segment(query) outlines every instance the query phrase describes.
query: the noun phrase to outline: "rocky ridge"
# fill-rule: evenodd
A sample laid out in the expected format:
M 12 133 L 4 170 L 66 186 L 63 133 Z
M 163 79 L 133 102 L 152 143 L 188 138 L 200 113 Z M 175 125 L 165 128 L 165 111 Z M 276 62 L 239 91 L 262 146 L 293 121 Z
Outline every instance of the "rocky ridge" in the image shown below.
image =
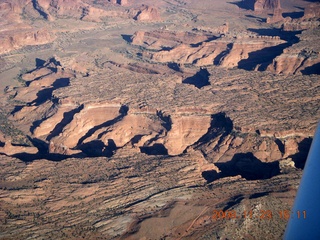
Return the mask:
M 245 115 L 254 116 L 245 109 L 241 115 L 240 105 L 238 112 L 232 120 L 223 113 L 217 113 L 214 109 L 227 110 L 222 102 L 217 102 L 219 95 L 211 94 L 219 91 L 219 81 L 224 91 L 233 91 L 232 81 L 240 81 L 236 75 L 234 80 L 229 76 L 230 86 L 226 88 L 222 80 L 214 80 L 215 84 L 205 90 L 211 92 L 210 102 L 216 102 L 216 106 L 204 105 L 195 108 L 192 103 L 189 107 L 178 107 L 179 102 L 177 98 L 175 107 L 161 103 L 161 98 L 157 99 L 160 103 L 153 103 L 152 99 L 142 102 L 137 105 L 126 102 L 133 96 L 124 97 L 111 100 L 99 100 L 98 96 L 84 96 L 82 93 L 79 99 L 72 93 L 74 89 L 79 89 L 82 80 L 87 81 L 88 77 L 79 77 L 73 70 L 63 68 L 58 60 L 50 59 L 44 66 L 21 76 L 27 83 L 27 87 L 15 88 L 6 93 L 12 95 L 14 100 L 27 104 L 13 113 L 12 119 L 19 122 L 22 128 L 29 132 L 35 142 L 43 142 L 36 147 L 44 146 L 50 154 L 58 154 L 62 157 L 81 156 L 111 156 L 120 149 L 129 147 L 133 152 L 140 152 L 152 155 L 168 155 L 175 156 L 192 150 L 200 150 L 210 162 L 228 161 L 236 153 L 250 150 L 256 158 L 267 162 L 295 156 L 299 151 L 300 144 L 311 144 L 307 139 L 312 135 L 313 128 L 306 132 L 306 126 L 302 126 L 301 134 L 298 130 L 292 132 L 278 131 L 279 124 L 274 125 L 274 129 L 266 130 L 262 125 L 248 128 L 243 124 L 246 120 Z M 250 86 L 260 92 L 261 110 L 272 106 L 264 105 L 262 99 L 263 94 L 268 98 L 279 98 L 262 92 L 263 85 Z M 188 84 L 181 83 L 174 87 L 175 83 L 168 84 L 178 91 L 185 91 Z M 293 84 L 292 89 L 287 89 L 286 95 L 282 90 L 282 97 L 290 96 L 296 84 Z M 297 104 L 295 112 L 306 115 L 304 111 L 297 110 L 301 106 Z M 146 73 L 146 80 L 157 75 Z M 15 155 L 3 148 L 1 152 L 11 155 Z M 96 149 L 92 153 L 91 148 L 92 144 L 96 144 Z M 142 92 L 135 96 L 147 94 L 153 94 L 150 92 Z M 258 110 L 257 114 L 262 124 L 263 120 Z M 30 155 L 31 159 L 40 157 L 41 155 Z M 127 69 L 129 75 L 138 74 Z M 96 99 L 96 101 L 84 101 L 80 99 Z M 66 88 L 69 93 L 67 98 L 64 93 Z M 38 119 L 32 118 L 34 114 L 39 115 Z M 260 83 L 269 83 L 267 78 Z M 136 92 L 131 84 L 131 93 Z M 316 80 L 310 77 L 310 83 Z M 314 93 L 310 92 L 310 100 Z M 313 102 L 305 102 L 311 106 Z M 114 94 L 118 91 L 113 87 Z M 241 83 L 245 86 L 249 83 Z M 250 104 L 256 104 L 255 100 Z M 232 111 L 229 116 L 233 117 Z M 297 88 L 301 90 L 304 86 Z M 253 108 L 248 106 L 247 110 Z M 237 105 L 233 105 L 236 110 Z M 165 96 L 163 100 L 169 97 Z

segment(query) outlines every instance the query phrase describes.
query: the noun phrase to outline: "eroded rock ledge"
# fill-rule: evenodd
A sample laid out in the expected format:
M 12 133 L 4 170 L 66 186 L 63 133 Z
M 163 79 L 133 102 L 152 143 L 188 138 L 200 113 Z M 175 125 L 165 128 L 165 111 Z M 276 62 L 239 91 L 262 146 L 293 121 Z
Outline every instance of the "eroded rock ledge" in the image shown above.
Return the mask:
M 241 125 L 237 118 L 233 119 L 232 113 L 218 112 L 214 109 L 223 109 L 223 107 L 198 106 L 177 106 L 173 108 L 161 108 L 153 107 L 147 102 L 133 105 L 120 98 L 111 100 L 77 100 L 73 96 L 63 97 L 58 91 L 70 91 L 70 87 L 77 89 L 77 84 L 80 79 L 85 80 L 88 76 L 78 75 L 76 71 L 69 68 L 64 68 L 57 59 L 51 58 L 41 66 L 21 76 L 27 86 L 16 88 L 7 88 L 7 94 L 16 101 L 24 104 L 14 110 L 11 118 L 21 125 L 22 129 L 28 133 L 35 147 L 29 147 L 14 146 L 7 142 L 0 150 L 5 154 L 31 160 L 40 158 L 63 159 L 69 157 L 90 157 L 104 156 L 109 157 L 122 148 L 132 152 L 140 152 L 149 155 L 159 155 L 174 156 L 196 151 L 200 152 L 204 163 L 226 162 L 239 153 L 250 152 L 258 161 L 267 162 L 278 161 L 289 158 L 302 162 L 306 157 L 306 153 L 311 141 L 312 132 L 300 131 L 298 129 L 285 131 L 250 128 Z M 188 89 L 194 89 L 191 85 L 182 83 Z M 128 68 L 128 74 L 134 73 Z M 216 87 L 208 84 L 207 88 Z M 201 88 L 197 91 L 208 91 Z M 146 73 L 149 77 L 155 75 Z M 170 84 L 178 84 L 176 81 Z

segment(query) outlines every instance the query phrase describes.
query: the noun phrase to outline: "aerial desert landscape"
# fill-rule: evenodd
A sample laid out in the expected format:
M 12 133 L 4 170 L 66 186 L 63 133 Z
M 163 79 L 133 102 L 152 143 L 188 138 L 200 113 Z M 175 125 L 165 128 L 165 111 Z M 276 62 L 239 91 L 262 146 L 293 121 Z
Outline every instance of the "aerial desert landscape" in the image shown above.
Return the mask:
M 0 239 L 131 239 L 282 239 L 285 230 L 317 124 L 320 118 L 320 2 L 316 0 L 0 0 Z

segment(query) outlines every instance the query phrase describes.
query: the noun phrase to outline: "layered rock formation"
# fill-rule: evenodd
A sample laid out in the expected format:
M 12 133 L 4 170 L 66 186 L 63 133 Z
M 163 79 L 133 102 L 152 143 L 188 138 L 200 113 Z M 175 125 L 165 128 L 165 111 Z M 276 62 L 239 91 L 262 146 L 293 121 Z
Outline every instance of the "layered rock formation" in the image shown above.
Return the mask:
M 281 40 L 276 38 L 264 37 L 260 37 L 265 40 L 263 40 L 257 39 L 259 40 L 252 39 L 254 40 L 243 40 L 241 39 L 233 43 L 231 48 L 228 53 L 221 58 L 219 64 L 220 65 L 224 67 L 230 68 L 238 66 L 238 64 L 241 60 L 249 58 L 249 54 L 253 52 L 256 52 L 260 50 L 282 44 L 285 42 Z
M 23 29 L 18 32 L 14 31 L 10 31 L 2 32 L 0 34 L 0 54 L 6 53 L 11 51 L 14 50 L 19 49 L 25 46 L 43 45 L 44 44 L 51 43 L 55 38 L 54 34 L 49 32 L 45 29 L 40 30 L 34 29 Z
M 205 41 L 215 37 L 209 34 L 208 35 L 192 33 L 193 32 L 177 32 L 165 30 L 157 30 L 152 32 L 140 31 L 136 32 L 132 35 L 131 40 L 132 44 L 137 45 L 145 46 L 149 49 L 153 49 L 160 50 L 163 48 L 172 48 L 178 46 L 182 42 L 186 44 L 198 44 Z
M 80 154 L 84 156 L 110 156 L 120 149 L 129 147 L 133 152 L 140 152 L 152 155 L 169 155 L 173 156 L 194 150 L 200 150 L 212 162 L 226 161 L 239 152 L 248 151 L 252 152 L 254 156 L 262 161 L 275 161 L 295 155 L 300 149 L 287 147 L 293 144 L 299 145 L 309 135 L 298 131 L 284 132 L 272 130 L 273 134 L 267 131 L 263 127 L 259 127 L 259 135 L 254 130 L 243 125 L 243 120 L 237 123 L 242 129 L 235 129 L 233 121 L 224 114 L 217 114 L 205 105 L 203 107 L 175 108 L 170 107 L 154 108 L 151 102 L 138 105 L 120 104 L 127 101 L 123 98 L 116 100 L 103 101 L 93 94 L 86 85 L 89 96 L 77 98 L 79 86 L 83 86 L 80 80 L 86 81 L 88 77 L 76 78 L 73 70 L 63 68 L 57 60 L 51 58 L 44 66 L 21 76 L 27 83 L 26 87 L 16 88 L 6 92 L 16 100 L 27 104 L 13 113 L 12 119 L 19 122 L 25 131 L 30 131 L 31 136 L 46 145 L 50 154 L 60 154 L 68 157 Z M 228 110 L 217 96 L 209 101 L 221 104 L 220 108 Z M 244 111 L 242 116 L 239 112 L 236 116 L 235 123 L 248 114 Z M 146 82 L 158 75 L 146 73 Z M 65 91 L 69 88 L 68 92 L 77 95 L 65 97 Z M 142 74 L 128 69 L 128 76 L 134 74 Z M 94 153 L 90 150 L 95 144 L 97 149 Z M 141 94 L 151 94 L 149 87 L 147 92 Z M 267 109 L 271 106 L 260 106 Z M 96 82 L 92 87 L 98 86 Z M 229 77 L 229 81 L 234 78 Z
M 276 37 L 261 36 L 255 37 L 243 36 L 245 37 L 238 36 L 236 39 L 232 38 L 220 38 L 216 40 L 208 41 L 204 41 L 200 44 L 194 45 L 181 44 L 169 50 L 164 50 L 154 53 L 144 53 L 144 56 L 156 62 L 175 62 L 181 64 L 194 64 L 197 66 L 214 65 L 219 65 L 230 68 L 237 66 L 240 61 L 248 58 L 250 53 L 266 48 L 282 44 L 285 42 Z
M 283 54 L 282 54 L 274 59 L 271 65 L 270 64 L 267 69 L 278 74 L 280 73 L 289 74 L 299 74 L 304 73 L 306 74 L 319 73 L 319 70 L 317 70 L 320 60 L 320 50 L 316 43 L 320 40 L 318 36 L 320 29 L 318 26 L 316 29 L 308 30 L 303 32 L 300 36 L 300 42 L 295 44 L 291 47 L 284 50 Z

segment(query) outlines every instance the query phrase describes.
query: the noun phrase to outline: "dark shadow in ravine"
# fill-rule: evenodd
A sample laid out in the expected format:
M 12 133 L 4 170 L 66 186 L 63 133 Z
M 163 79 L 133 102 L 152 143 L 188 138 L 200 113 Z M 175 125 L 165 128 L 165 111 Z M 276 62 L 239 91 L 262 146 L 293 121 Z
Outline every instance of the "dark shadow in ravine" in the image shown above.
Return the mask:
M 196 43 L 190 44 L 191 47 L 198 47 L 202 45 L 204 43 L 210 42 L 219 38 L 220 37 L 214 36 L 210 36 L 207 40 Z
M 320 62 L 318 63 L 317 63 L 311 66 L 307 67 L 303 70 L 300 72 L 304 75 L 308 75 L 315 74 L 320 75 Z
M 237 6 L 242 9 L 249 10 L 254 10 L 254 2 L 256 1 L 252 0 L 241 0 L 243 1 L 233 2 L 229 2 L 227 3 L 233 4 Z
M 43 11 L 41 6 L 39 6 L 38 2 L 36 0 L 32 0 L 33 7 L 37 12 L 38 10 L 38 12 L 44 19 L 48 19 L 48 14 Z
M 201 68 L 194 76 L 190 77 L 187 78 L 182 81 L 182 83 L 194 85 L 196 87 L 200 89 L 205 86 L 211 85 L 210 84 L 209 80 L 210 74 L 207 69 L 203 68 Z
M 28 104 L 31 105 L 33 105 L 38 106 L 51 99 L 52 98 L 52 94 L 54 90 L 68 86 L 69 86 L 70 82 L 70 79 L 68 78 L 58 78 L 60 79 L 56 79 L 54 83 L 53 82 L 52 87 L 41 90 L 37 93 L 37 99 L 36 99 Z
M 114 152 L 117 148 L 116 145 L 112 139 L 109 139 L 108 141 L 108 145 L 106 145 L 100 140 L 94 140 L 90 142 L 82 144 L 81 146 L 77 147 L 77 149 L 79 149 L 88 157 L 101 157 L 99 156 L 112 157 L 114 153 Z
M 71 156 L 60 154 L 52 154 L 54 153 L 48 154 L 50 153 L 44 154 L 36 154 L 22 153 L 18 153 L 11 156 L 17 158 L 20 160 L 26 163 L 31 162 L 37 160 L 45 159 L 51 161 L 60 161 L 73 157 L 77 157 L 75 156 Z
M 275 142 L 277 145 L 279 150 L 283 155 L 285 152 L 285 147 L 283 143 L 281 143 L 283 142 L 278 139 L 276 139 Z
M 13 110 L 12 110 L 10 114 L 14 115 L 16 113 L 20 111 L 24 106 L 25 105 L 21 106 L 15 106 Z
M 133 36 L 131 35 L 121 34 L 122 39 L 129 43 L 133 42 L 132 41 L 131 37 Z
M 311 145 L 312 141 L 312 138 L 305 138 L 299 143 L 298 144 L 298 151 L 297 153 L 290 156 L 289 157 L 294 161 L 295 165 L 296 169 L 297 168 L 303 169 L 305 165 Z
M 282 15 L 284 18 L 289 17 L 293 19 L 295 19 L 303 17 L 304 13 L 303 11 L 299 12 L 294 12 L 286 13 L 282 13 Z
M 181 69 L 178 63 L 173 62 L 169 62 L 167 65 L 169 68 L 177 72 L 181 72 Z
M 113 140 L 111 139 L 108 140 L 108 145 L 106 145 L 100 140 L 96 140 L 86 143 L 82 144 L 82 145 L 75 148 L 82 151 L 80 153 L 67 155 L 63 154 L 55 153 L 49 153 L 49 144 L 39 139 L 33 138 L 35 139 L 29 138 L 29 139 L 36 148 L 38 148 L 38 154 L 22 153 L 18 153 L 11 156 L 15 157 L 26 163 L 36 160 L 44 159 L 52 161 L 61 161 L 70 158 L 78 158 L 80 159 L 90 157 L 112 157 L 115 152 L 117 148 Z
M 285 31 L 279 28 L 262 28 L 260 29 L 248 28 L 248 31 L 250 31 L 258 34 L 262 36 L 279 36 L 280 38 L 281 39 L 286 41 L 292 44 L 296 43 L 299 41 L 299 37 L 298 39 L 297 35 L 302 33 L 302 31 Z
M 157 115 L 162 121 L 161 125 L 167 130 L 165 131 L 170 131 L 172 127 L 172 120 L 170 115 L 166 115 L 160 110 L 158 111 L 157 109 Z
M 248 53 L 249 57 L 246 59 L 241 60 L 238 64 L 238 68 L 250 71 L 253 70 L 259 65 L 258 69 L 256 69 L 260 71 L 264 71 L 268 68 L 266 67 L 271 64 L 274 58 L 275 58 L 281 54 L 282 54 L 284 49 L 288 47 L 289 45 L 288 43 L 284 43 L 279 45 L 271 47 L 264 48 L 260 50 L 254 52 Z
M 221 61 L 224 57 L 225 56 L 229 53 L 233 46 L 233 43 L 229 43 L 228 45 L 227 43 L 227 47 L 226 50 L 223 51 L 216 56 L 213 62 L 214 65 L 219 65 Z
M 168 155 L 168 151 L 163 144 L 156 143 L 156 144 L 152 145 L 154 146 L 140 147 L 141 154 L 142 153 L 144 153 L 148 155 Z
M 238 205 L 245 197 L 241 194 L 239 195 L 237 195 L 233 197 L 230 199 L 229 200 L 227 203 L 227 205 L 221 210 L 225 211 L 233 207 L 234 206 Z
M 262 192 L 258 193 L 254 193 L 249 196 L 249 199 L 254 199 L 262 197 L 269 195 L 270 192 Z
M 201 173 L 203 177 L 209 183 L 222 178 L 228 177 L 235 176 L 239 175 L 247 180 L 251 180 L 268 179 L 272 177 L 280 174 L 279 162 L 263 163 L 258 159 L 250 152 L 246 153 L 239 153 L 234 155 L 231 161 L 223 163 L 214 163 L 220 170 L 219 174 L 216 170 L 205 171 Z
M 256 19 L 260 22 L 266 22 L 266 19 L 261 17 L 259 17 L 252 15 L 245 15 L 246 17 Z
M 29 103 L 28 104 L 28 105 L 32 105 L 39 106 L 49 100 L 53 100 L 53 102 L 54 102 L 52 94 L 54 90 L 68 86 L 69 86 L 70 82 L 70 79 L 68 78 L 58 78 L 52 85 L 52 87 L 41 90 L 37 93 L 37 99 Z M 34 131 L 45 119 L 41 119 L 33 122 L 32 126 L 30 127 L 30 131 L 33 132 L 35 132 Z M 17 108 L 11 113 L 13 114 L 16 112 L 20 111 L 22 108 Z
M 45 65 L 46 61 L 42 59 L 38 58 L 35 59 L 36 67 L 37 69 L 43 67 Z

